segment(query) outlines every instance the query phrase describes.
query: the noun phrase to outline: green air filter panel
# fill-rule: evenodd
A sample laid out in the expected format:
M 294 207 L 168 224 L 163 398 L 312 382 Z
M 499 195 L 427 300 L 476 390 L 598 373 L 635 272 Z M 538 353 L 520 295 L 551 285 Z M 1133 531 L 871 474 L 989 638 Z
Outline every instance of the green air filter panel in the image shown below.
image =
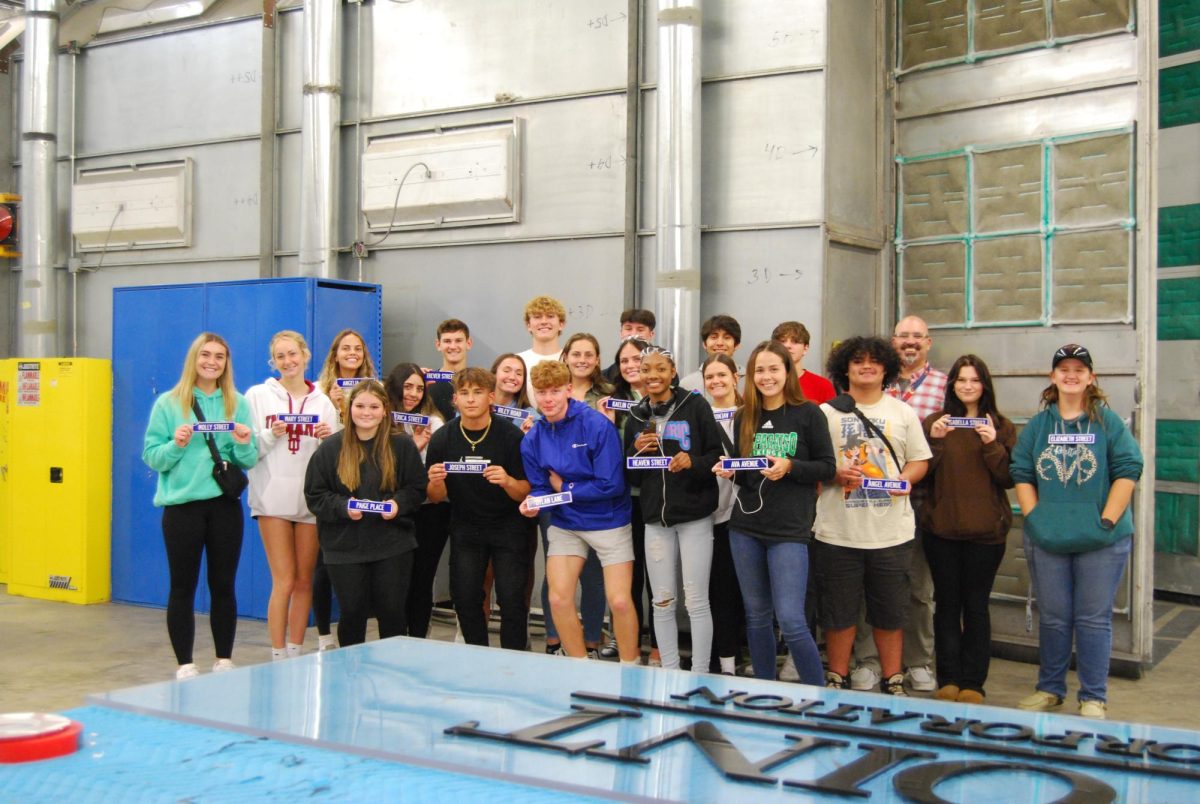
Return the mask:
M 1042 318 L 1044 293 L 1042 277 L 1043 241 L 1038 234 L 980 240 L 975 243 L 973 251 L 973 290 L 974 321 L 978 323 L 998 323 L 1022 321 L 1037 321 Z
M 932 325 L 960 323 L 965 320 L 965 281 L 966 245 L 960 242 L 909 246 L 902 254 L 903 288 L 903 302 L 906 315 L 919 315 Z

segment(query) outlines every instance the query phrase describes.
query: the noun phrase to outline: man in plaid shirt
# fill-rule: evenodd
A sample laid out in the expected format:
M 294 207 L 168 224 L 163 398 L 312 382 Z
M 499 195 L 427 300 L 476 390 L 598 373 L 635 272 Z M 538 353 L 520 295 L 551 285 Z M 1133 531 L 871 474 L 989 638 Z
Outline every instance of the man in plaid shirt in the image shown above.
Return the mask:
M 901 376 L 884 392 L 912 406 L 921 420 L 943 408 L 948 376 L 929 364 L 928 356 L 932 343 L 927 323 L 919 317 L 909 316 L 897 323 L 891 343 L 901 359 Z M 934 608 L 932 579 L 922 544 L 922 533 L 918 527 L 909 575 L 911 594 L 911 606 L 907 625 L 904 630 L 903 658 L 906 678 L 913 689 L 919 691 L 934 691 L 938 686 L 931 669 L 934 665 L 933 612 Z M 858 665 L 850 677 L 853 689 L 873 689 L 879 678 L 879 662 L 870 627 L 863 620 L 859 626 L 855 649 Z M 919 486 L 914 489 L 910 499 L 915 508 L 921 506 L 925 490 Z

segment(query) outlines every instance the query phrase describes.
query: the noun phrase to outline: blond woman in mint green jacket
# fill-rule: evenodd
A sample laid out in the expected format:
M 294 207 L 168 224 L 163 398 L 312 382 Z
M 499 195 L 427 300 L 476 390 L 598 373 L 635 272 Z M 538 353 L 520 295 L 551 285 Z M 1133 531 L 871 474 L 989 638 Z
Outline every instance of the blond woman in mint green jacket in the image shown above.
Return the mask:
M 203 332 L 191 343 L 178 384 L 156 400 L 144 440 L 143 461 L 159 475 L 153 504 L 163 508 L 163 532 L 170 577 L 170 590 L 167 605 L 168 632 L 179 666 L 175 676 L 183 680 L 200 674 L 193 661 L 194 601 L 202 556 L 207 554 L 208 582 L 211 600 L 210 618 L 216 657 L 213 671 L 233 670 L 231 656 L 236 629 L 237 607 L 234 586 L 243 535 L 242 501 L 224 495 L 213 477 L 214 461 L 203 434 L 193 432 L 193 426 L 198 420 L 192 405 L 198 406 L 206 422 L 234 422 L 233 431 L 211 434 L 221 459 L 247 470 L 258 460 L 250 409 L 235 387 L 229 345 L 218 335 Z

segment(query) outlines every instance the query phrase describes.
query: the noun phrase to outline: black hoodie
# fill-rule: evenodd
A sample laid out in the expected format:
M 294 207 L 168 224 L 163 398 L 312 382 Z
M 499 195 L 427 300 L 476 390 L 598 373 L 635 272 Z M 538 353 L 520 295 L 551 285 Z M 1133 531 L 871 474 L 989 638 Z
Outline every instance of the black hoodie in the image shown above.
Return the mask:
M 721 429 L 715 420 L 711 406 L 703 397 L 681 388 L 674 388 L 670 400 L 660 405 L 653 405 L 648 397 L 644 397 L 629 413 L 625 434 L 627 456 L 649 457 L 662 455 L 673 456 L 681 452 L 690 453 L 692 465 L 689 469 L 673 473 L 665 469 L 626 470 L 630 484 L 641 488 L 639 497 L 644 519 L 647 524 L 670 526 L 701 519 L 714 513 L 718 504 L 718 488 L 712 468 L 724 452 Z M 662 451 L 651 450 L 639 454 L 633 442 L 652 418 L 656 420 Z

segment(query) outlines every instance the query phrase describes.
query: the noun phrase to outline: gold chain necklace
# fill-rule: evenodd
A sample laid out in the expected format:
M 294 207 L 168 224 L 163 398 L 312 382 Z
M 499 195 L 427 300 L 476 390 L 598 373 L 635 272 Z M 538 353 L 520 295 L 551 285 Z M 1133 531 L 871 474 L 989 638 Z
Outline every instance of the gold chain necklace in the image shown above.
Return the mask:
M 467 435 L 461 418 L 460 417 L 459 422 L 460 431 L 463 437 L 470 446 L 473 453 L 475 452 L 477 446 L 485 440 L 490 430 L 492 420 L 490 417 L 488 424 L 483 433 L 478 439 L 473 440 Z

